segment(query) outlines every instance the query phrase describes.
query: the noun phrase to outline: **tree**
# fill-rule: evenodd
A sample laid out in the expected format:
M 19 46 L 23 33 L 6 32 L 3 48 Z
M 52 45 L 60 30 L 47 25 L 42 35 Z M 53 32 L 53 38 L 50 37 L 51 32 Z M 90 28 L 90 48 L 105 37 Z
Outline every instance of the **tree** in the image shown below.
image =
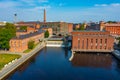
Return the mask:
M 32 40 L 31 39 L 28 43 L 28 49 L 33 49 L 34 47 L 34 41 Z
M 47 30 L 44 34 L 45 38 L 48 38 L 49 36 L 49 31 Z
M 84 30 L 84 24 L 81 24 L 80 29 L 80 30 Z
M 5 23 L 7 24 L 2 28 L 0 30 L 0 48 L 3 49 L 9 49 L 10 48 L 9 43 L 10 39 L 16 36 L 16 28 L 13 24 L 9 23 Z
M 107 23 L 118 23 L 115 21 L 107 21 Z
M 20 30 L 27 30 L 27 26 L 22 26 L 21 25 Z

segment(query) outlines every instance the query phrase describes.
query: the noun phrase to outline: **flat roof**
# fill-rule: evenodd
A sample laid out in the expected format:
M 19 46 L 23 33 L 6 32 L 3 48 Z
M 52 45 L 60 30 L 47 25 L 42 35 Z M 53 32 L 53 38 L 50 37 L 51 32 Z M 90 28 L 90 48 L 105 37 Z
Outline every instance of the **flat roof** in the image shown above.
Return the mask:
M 17 36 L 11 39 L 22 39 L 29 38 L 35 36 L 44 32 L 45 31 L 38 31 L 36 32 L 24 35 L 20 35 L 18 38 Z
M 105 31 L 95 30 L 73 30 L 73 32 L 107 32 L 109 31 Z

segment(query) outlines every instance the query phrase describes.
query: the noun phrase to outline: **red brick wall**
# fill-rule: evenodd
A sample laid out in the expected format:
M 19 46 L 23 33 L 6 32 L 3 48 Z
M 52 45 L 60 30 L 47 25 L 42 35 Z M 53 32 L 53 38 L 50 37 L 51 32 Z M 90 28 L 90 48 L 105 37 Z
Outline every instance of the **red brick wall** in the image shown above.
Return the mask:
M 111 35 L 120 35 L 120 26 L 107 26 L 106 25 L 105 30 L 110 32 Z
M 68 31 L 70 34 L 73 30 L 73 24 L 72 23 L 68 23 Z
M 29 27 L 27 27 L 27 33 L 35 32 L 36 31 L 35 28 Z
M 21 39 L 16 39 L 18 38 L 14 39 L 11 39 L 9 43 L 10 44 L 10 48 L 9 51 L 14 52 L 22 52 L 28 49 L 28 42 L 31 40 L 35 41 L 35 44 L 39 42 L 39 39 L 44 38 L 44 33 L 41 33 L 41 34 L 34 36 L 33 36 L 29 38 Z
M 90 51 L 94 50 L 92 51 L 98 50 L 102 50 L 106 51 L 109 50 L 109 51 L 113 50 L 113 47 L 114 39 L 111 35 L 110 37 L 108 33 L 110 32 L 89 32 L 85 31 L 87 32 L 72 32 L 72 50 L 78 49 L 79 50 L 92 50 Z

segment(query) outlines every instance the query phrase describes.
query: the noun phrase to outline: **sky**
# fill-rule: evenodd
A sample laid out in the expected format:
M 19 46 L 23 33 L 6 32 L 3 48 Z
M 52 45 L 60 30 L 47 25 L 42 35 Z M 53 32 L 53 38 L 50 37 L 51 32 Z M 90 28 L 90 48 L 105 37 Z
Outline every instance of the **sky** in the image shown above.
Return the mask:
M 16 21 L 43 21 L 43 10 L 46 9 L 47 22 L 53 22 L 60 21 L 76 23 L 83 22 L 87 22 L 91 21 L 95 22 L 104 21 L 110 21 L 108 20 L 115 21 L 120 21 L 120 0 L 0 0 L 0 21 L 3 21 L 14 22 L 14 14 L 17 14 Z

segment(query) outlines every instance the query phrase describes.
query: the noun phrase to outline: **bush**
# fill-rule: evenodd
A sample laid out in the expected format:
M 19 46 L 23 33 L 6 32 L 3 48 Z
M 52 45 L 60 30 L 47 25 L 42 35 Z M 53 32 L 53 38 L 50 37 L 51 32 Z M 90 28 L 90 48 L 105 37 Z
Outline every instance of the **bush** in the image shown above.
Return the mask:
M 32 40 L 28 42 L 28 49 L 33 49 L 34 47 L 34 40 L 33 42 Z
M 44 34 L 45 38 L 48 38 L 49 36 L 49 34 L 48 29 Z

